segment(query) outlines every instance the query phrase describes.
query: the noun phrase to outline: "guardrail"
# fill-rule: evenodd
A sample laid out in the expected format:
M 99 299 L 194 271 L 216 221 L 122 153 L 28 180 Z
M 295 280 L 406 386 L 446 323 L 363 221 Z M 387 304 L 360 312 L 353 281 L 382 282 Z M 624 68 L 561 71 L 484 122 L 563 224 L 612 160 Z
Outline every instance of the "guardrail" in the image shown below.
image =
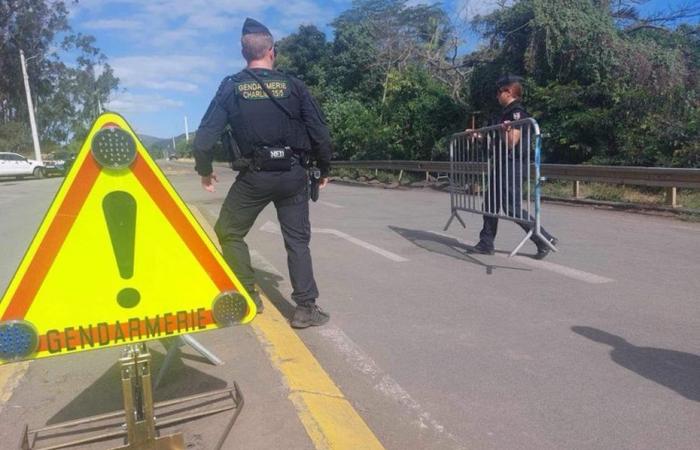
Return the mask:
M 666 204 L 677 208 L 677 188 L 685 188 L 700 189 L 700 169 L 616 166 L 572 165 L 553 164 L 541 164 L 541 175 L 546 178 L 573 181 L 573 198 L 580 198 L 580 182 L 593 182 L 662 187 L 667 187 Z M 425 172 L 426 176 L 430 173 L 446 173 L 450 171 L 450 161 L 413 161 L 391 160 L 378 160 L 376 161 L 335 161 L 331 164 L 336 167 L 377 170 L 393 170 L 403 172 Z M 480 170 L 476 165 L 464 164 L 456 164 L 454 170 L 465 173 Z

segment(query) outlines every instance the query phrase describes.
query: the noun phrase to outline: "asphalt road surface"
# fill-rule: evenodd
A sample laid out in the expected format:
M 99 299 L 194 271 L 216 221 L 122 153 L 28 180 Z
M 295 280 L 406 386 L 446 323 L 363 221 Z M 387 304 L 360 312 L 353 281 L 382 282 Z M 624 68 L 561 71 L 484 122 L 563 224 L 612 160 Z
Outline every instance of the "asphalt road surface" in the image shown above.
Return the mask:
M 519 257 L 506 257 L 523 236 L 520 227 L 501 221 L 494 257 L 472 254 L 469 247 L 477 241 L 482 218 L 465 213 L 466 231 L 455 220 L 447 232 L 441 231 L 449 216 L 449 196 L 429 189 L 393 190 L 331 184 L 311 208 L 313 262 L 321 296 L 317 302 L 333 316 L 328 326 L 295 332 L 385 449 L 697 449 L 700 435 L 700 225 L 669 218 L 545 203 L 542 223 L 560 240 L 560 252 L 538 262 L 532 259 L 536 247 L 528 242 Z M 227 385 L 235 378 L 247 394 L 247 404 L 228 442 L 231 448 L 335 448 L 314 438 L 289 395 L 290 385 L 284 381 L 254 326 L 196 335 L 227 362 L 223 367 L 210 366 L 188 348 L 157 396 L 157 400 Z M 0 435 L 14 445 L 23 423 L 38 426 L 120 408 L 114 349 L 35 361 L 18 368 L 0 391 Z M 7 286 L 62 179 L 0 181 L 0 288 Z M 273 206 L 262 212 L 248 239 L 261 285 L 274 306 L 288 318 L 292 309 L 284 248 Z M 214 195 L 203 191 L 190 163 L 162 163 L 166 174 L 185 201 L 212 225 L 235 174 L 224 168 L 217 168 L 221 180 Z M 210 436 L 220 424 L 214 419 L 185 427 L 189 448 L 209 448 Z M 162 348 L 155 346 L 156 362 L 162 361 Z

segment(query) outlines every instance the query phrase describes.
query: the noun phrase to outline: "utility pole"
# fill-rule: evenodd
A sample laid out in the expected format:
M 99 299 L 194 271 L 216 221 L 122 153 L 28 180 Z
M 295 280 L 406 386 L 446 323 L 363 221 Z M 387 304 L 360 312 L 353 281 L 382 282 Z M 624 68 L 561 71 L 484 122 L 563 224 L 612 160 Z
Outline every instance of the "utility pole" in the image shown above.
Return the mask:
M 185 132 L 186 142 L 189 142 L 188 122 L 187 116 L 186 115 L 184 116 Z
M 174 137 L 172 137 L 173 154 L 177 154 L 176 150 L 176 146 Z
M 26 66 L 26 62 L 23 51 L 20 49 L 21 68 L 22 68 L 24 84 L 27 100 L 29 116 L 33 142 L 35 157 L 39 164 L 43 165 L 43 161 L 41 156 L 41 152 L 34 112 L 34 108 L 30 90 L 29 81 Z M 36 55 L 29 58 L 30 59 L 39 55 Z
M 93 69 L 93 79 L 95 87 L 95 94 L 97 102 L 97 114 L 98 116 L 102 114 L 103 112 L 103 108 L 100 97 L 98 86 L 98 79 L 97 74 L 96 74 Z

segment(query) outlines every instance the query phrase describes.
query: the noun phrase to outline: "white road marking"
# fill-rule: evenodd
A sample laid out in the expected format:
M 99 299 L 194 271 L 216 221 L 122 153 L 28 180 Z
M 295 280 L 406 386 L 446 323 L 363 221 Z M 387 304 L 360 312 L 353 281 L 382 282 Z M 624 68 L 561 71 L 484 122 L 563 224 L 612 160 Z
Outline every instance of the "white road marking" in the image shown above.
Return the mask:
M 383 371 L 370 356 L 366 353 L 340 329 L 332 325 L 326 325 L 316 331 L 323 337 L 328 340 L 353 368 L 371 379 L 375 390 L 391 400 L 403 406 L 413 416 L 413 420 L 421 429 L 428 429 L 452 441 L 456 444 L 458 440 L 430 415 L 430 413 L 424 410 L 419 403 L 388 374 Z
M 320 228 L 312 228 L 312 233 L 325 234 L 333 235 L 380 255 L 395 262 L 405 262 L 409 260 L 401 256 L 354 237 L 345 233 L 334 229 Z M 275 234 L 282 234 L 279 225 L 268 220 L 259 230 Z
M 616 280 L 591 273 L 561 265 L 541 260 L 535 260 L 531 258 L 517 255 L 510 258 L 505 254 L 498 253 L 495 255 L 505 258 L 516 261 L 523 264 L 540 269 L 546 270 L 574 279 L 592 284 L 601 284 L 613 282 Z M 473 247 L 476 243 L 460 239 L 445 233 L 435 231 L 431 231 L 433 234 L 453 239 L 467 246 Z
M 280 277 L 284 279 L 284 275 L 256 250 L 251 250 L 250 252 L 253 265 L 256 268 Z
M 616 280 L 587 272 L 557 264 L 549 262 L 516 255 L 511 258 L 523 264 L 557 273 L 564 276 L 586 282 L 592 284 L 603 284 L 613 282 Z
M 343 209 L 344 207 L 345 206 L 338 205 L 333 203 L 320 200 L 319 199 L 316 203 L 338 209 Z
M 406 408 L 407 412 L 412 416 L 412 420 L 422 429 L 430 429 L 457 444 L 457 439 L 451 434 L 445 431 L 445 427 L 432 418 L 428 412 L 423 410 L 419 403 L 389 375 L 379 368 L 375 361 L 366 353 L 340 329 L 332 324 L 328 324 L 323 327 L 319 327 L 316 331 L 331 344 L 352 368 L 358 371 L 371 379 L 375 390 Z M 251 250 L 251 258 L 254 267 L 284 278 L 284 275 L 256 250 Z M 266 222 L 267 230 L 272 232 L 275 225 L 271 222 Z

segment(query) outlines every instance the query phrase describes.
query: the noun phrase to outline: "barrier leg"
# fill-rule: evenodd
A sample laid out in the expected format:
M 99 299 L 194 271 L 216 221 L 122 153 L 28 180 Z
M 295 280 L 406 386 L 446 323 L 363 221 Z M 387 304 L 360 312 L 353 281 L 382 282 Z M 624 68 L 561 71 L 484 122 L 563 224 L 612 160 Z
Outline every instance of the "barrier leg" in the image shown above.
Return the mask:
M 509 257 L 511 257 L 515 256 L 522 247 L 530 238 L 533 234 L 533 230 L 531 229 L 526 235 L 523 239 L 509 255 Z
M 448 221 L 443 230 L 443 231 L 447 231 L 453 219 L 456 217 L 459 222 L 463 227 L 464 228 L 466 228 L 466 225 L 459 215 L 456 210 L 454 210 L 451 215 Z
M 538 231 L 534 234 L 538 237 L 552 250 L 556 252 L 559 250 L 547 239 L 542 235 L 540 231 Z

